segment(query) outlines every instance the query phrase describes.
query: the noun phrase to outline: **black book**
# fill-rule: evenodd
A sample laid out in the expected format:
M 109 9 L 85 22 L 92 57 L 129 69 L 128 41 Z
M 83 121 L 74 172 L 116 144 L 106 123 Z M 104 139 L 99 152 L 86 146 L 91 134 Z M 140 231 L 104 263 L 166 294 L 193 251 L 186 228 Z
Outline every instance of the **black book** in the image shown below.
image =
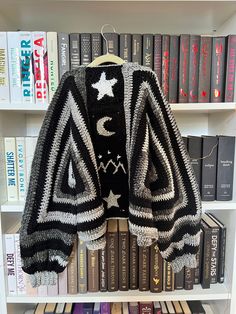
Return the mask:
M 141 65 L 142 63 L 142 35 L 140 34 L 133 34 L 132 37 L 132 62 L 137 63 Z
M 59 71 L 59 78 L 61 78 L 65 72 L 66 72 L 70 69 L 70 65 L 69 44 L 69 35 L 66 33 L 58 33 L 58 53 Z
M 132 50 L 131 52 L 132 41 L 131 34 L 120 34 L 120 56 L 123 60 L 127 62 L 131 62 Z
M 217 181 L 216 196 L 216 200 L 223 201 L 227 201 L 232 200 L 233 185 L 234 163 L 235 141 L 235 137 L 231 136 L 217 136 L 218 138 L 218 150 L 217 173 Z
M 202 136 L 202 175 L 201 192 L 202 200 L 205 201 L 214 201 L 215 199 L 216 183 L 216 179 L 217 157 L 217 137 L 213 136 Z
M 194 275 L 194 284 L 198 284 L 200 283 L 202 268 L 202 260 L 203 244 L 203 232 L 201 228 L 200 233 L 200 238 L 199 249 L 196 256 L 197 263 L 197 267 L 195 268 Z
M 204 314 L 206 313 L 203 307 L 202 306 L 201 301 L 187 301 L 188 304 L 191 311 L 191 314 Z
M 175 288 L 176 290 L 180 290 L 184 289 L 184 268 L 181 269 L 183 270 L 179 271 L 181 272 L 175 273 L 175 280 L 174 278 Z
M 199 71 L 199 66 L 200 46 L 200 36 L 198 35 L 190 35 L 190 41 L 189 54 L 190 52 L 189 61 L 189 93 L 188 102 L 192 103 L 196 103 L 198 100 L 198 91 Z
M 203 232 L 203 244 L 202 263 L 201 282 L 202 287 L 203 289 L 207 289 L 210 288 L 211 278 L 210 265 L 211 267 L 211 229 L 202 219 L 201 224 L 201 225 Z
M 151 67 L 149 68 L 153 69 L 153 34 L 143 34 L 143 65 L 146 66 Z
M 139 254 L 137 242 L 137 237 L 134 235 L 130 233 L 130 242 L 129 253 L 130 257 L 129 264 L 130 268 L 129 271 L 129 288 L 132 290 L 138 289 L 138 272 L 139 266 L 138 268 L 139 258 Z
M 179 80 L 178 97 L 179 103 L 187 103 L 188 101 L 188 96 L 189 92 L 188 88 L 189 82 L 189 47 L 190 35 L 186 34 L 181 34 L 180 37 L 179 67 Z
M 116 33 L 104 33 L 104 35 L 107 40 L 107 46 L 105 41 L 103 38 L 103 54 L 106 54 L 108 48 L 108 53 L 113 54 L 117 56 L 119 56 L 119 35 Z
M 149 264 L 150 258 L 150 247 L 141 247 L 140 245 L 139 250 L 139 290 L 142 291 L 148 291 L 150 288 L 150 262 Z
M 168 102 L 169 98 L 169 74 L 170 48 L 170 36 L 168 35 L 162 35 L 162 90 Z
M 91 33 L 91 44 L 92 48 L 91 55 L 92 53 L 91 57 L 92 61 L 98 57 L 102 55 L 102 37 L 100 33 Z
M 84 65 L 88 65 L 91 61 L 91 34 L 89 33 L 81 33 L 80 37 L 81 41 L 81 64 Z
M 211 102 L 222 102 L 224 101 L 225 81 L 225 64 L 226 58 L 225 43 L 226 41 L 224 36 L 219 36 L 221 37 L 213 37 L 212 50 L 212 57 L 211 78 Z
M 162 38 L 161 34 L 155 34 L 154 37 L 154 70 L 159 80 L 160 86 L 162 83 Z
M 193 288 L 194 278 L 194 274 L 195 272 L 193 268 L 185 267 L 184 268 L 184 289 L 187 290 L 192 290 Z
M 225 99 L 224 97 L 225 102 L 233 102 L 234 100 L 234 88 L 235 82 L 236 62 L 236 35 L 228 35 L 226 39 L 227 39 L 227 55 L 226 72 L 226 76 L 225 83 L 226 81 L 225 92 Z
M 202 139 L 201 137 L 193 136 L 188 136 L 188 151 L 190 159 L 190 161 L 192 165 L 199 188 L 200 188 L 201 184 L 201 177 L 202 159 L 201 161 L 202 153 Z
M 178 101 L 178 83 L 179 63 L 179 36 L 175 35 L 171 35 L 170 38 L 170 48 L 169 67 L 169 103 L 177 103 Z
M 70 45 L 70 70 L 73 70 L 77 68 L 80 64 L 80 34 L 78 33 L 72 33 L 69 35 Z

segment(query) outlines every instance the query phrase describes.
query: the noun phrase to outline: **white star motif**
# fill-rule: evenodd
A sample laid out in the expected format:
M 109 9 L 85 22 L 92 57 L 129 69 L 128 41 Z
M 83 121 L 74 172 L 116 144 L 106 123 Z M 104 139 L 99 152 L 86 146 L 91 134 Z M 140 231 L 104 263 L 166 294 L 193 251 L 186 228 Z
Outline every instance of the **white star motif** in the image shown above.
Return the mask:
M 113 78 L 114 79 L 108 80 L 106 78 L 106 73 L 104 72 L 102 72 L 101 76 L 98 82 L 93 84 L 92 83 L 92 87 L 98 90 L 98 94 L 97 99 L 99 100 L 103 98 L 105 94 L 111 97 L 115 97 L 114 96 L 112 88 L 117 82 L 117 79 Z
M 108 152 L 106 153 L 110 154 L 112 153 L 108 150 Z
M 117 160 L 118 160 L 122 157 L 120 155 L 117 155 Z
M 108 209 L 114 206 L 115 207 L 119 207 L 119 205 L 117 201 L 121 196 L 122 195 L 115 195 L 112 191 L 111 189 L 109 195 L 109 196 L 105 198 L 103 198 L 107 203 L 107 207 Z
M 102 155 L 98 155 L 98 158 L 101 159 L 102 157 Z

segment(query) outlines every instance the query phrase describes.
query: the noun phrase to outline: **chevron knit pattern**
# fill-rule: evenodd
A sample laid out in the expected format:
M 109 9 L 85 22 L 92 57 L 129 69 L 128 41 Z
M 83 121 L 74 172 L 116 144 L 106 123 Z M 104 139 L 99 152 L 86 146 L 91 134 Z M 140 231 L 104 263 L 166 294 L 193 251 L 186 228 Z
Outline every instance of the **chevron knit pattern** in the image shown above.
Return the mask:
M 65 73 L 46 114 L 39 136 L 33 161 L 31 174 L 20 234 L 21 253 L 23 270 L 31 275 L 32 286 L 55 283 L 57 273 L 62 272 L 67 265 L 76 236 L 87 242 L 87 248 L 98 249 L 105 247 L 106 222 L 108 218 L 128 218 L 130 232 L 136 235 L 140 246 L 150 246 L 153 240 L 157 241 L 162 257 L 171 263 L 175 273 L 186 267 L 196 267 L 196 254 L 198 249 L 201 212 L 201 202 L 198 188 L 189 159 L 173 114 L 161 90 L 156 74 L 149 68 L 132 63 L 126 63 L 121 65 L 102 65 L 92 68 L 81 66 L 75 70 Z

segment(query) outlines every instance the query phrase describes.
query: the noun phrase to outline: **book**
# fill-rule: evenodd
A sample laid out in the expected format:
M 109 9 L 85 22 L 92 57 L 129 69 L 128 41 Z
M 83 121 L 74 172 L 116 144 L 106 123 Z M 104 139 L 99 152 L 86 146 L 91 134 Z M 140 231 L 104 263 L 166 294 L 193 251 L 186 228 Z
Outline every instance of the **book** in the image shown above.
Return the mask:
M 155 72 L 158 78 L 161 87 L 162 81 L 162 39 L 161 34 L 154 34 L 154 58 L 153 69 Z
M 32 56 L 33 50 L 33 45 L 32 36 L 31 32 L 27 32 L 21 31 L 19 33 L 20 56 L 21 62 L 20 61 L 21 68 L 21 83 L 22 99 L 23 103 L 34 103 L 34 81 Z
M 200 283 L 202 268 L 202 260 L 203 244 L 203 232 L 201 228 L 200 233 L 200 238 L 199 249 L 196 255 L 197 265 L 194 272 L 194 284 L 198 284 Z
M 89 250 L 87 251 L 88 275 L 87 273 L 88 279 L 88 291 L 91 292 L 98 292 L 99 290 L 99 267 L 98 250 Z
M 83 304 L 81 303 L 75 303 L 73 309 L 73 314 L 83 314 Z
M 92 58 L 91 51 L 92 50 L 91 43 L 91 34 L 89 33 L 82 33 L 80 34 L 81 48 L 81 64 L 83 65 L 87 65 L 91 62 Z
M 217 157 L 217 146 L 218 144 L 217 137 L 213 136 L 202 136 L 202 166 L 201 181 L 202 179 L 201 186 L 201 196 L 203 201 L 214 201 L 215 199 L 216 183 L 216 179 Z
M 55 32 L 47 32 L 47 39 L 48 59 L 48 81 L 49 87 L 48 85 L 49 91 L 49 101 L 50 103 L 56 90 L 58 86 L 59 80 L 59 66 L 58 61 L 59 63 L 58 56 L 58 42 L 57 33 Z
M 216 200 L 221 201 L 227 201 L 232 200 L 233 186 L 234 163 L 235 141 L 235 136 L 222 136 L 217 136 L 218 140 L 218 152 L 217 169 L 217 173 L 216 196 Z
M 132 62 L 136 63 L 141 65 L 142 63 L 142 35 L 140 34 L 132 34 Z
M 150 248 L 148 247 L 144 247 L 140 246 L 139 249 L 139 290 L 142 291 L 148 291 L 150 288 L 150 267 L 149 263 L 150 257 Z
M 100 305 L 100 310 L 101 314 L 110 314 L 111 312 L 111 303 L 105 302 L 101 302 Z
M 107 52 L 113 54 L 117 56 L 119 56 L 119 34 L 112 32 L 106 32 L 108 33 L 104 33 L 104 35 L 107 41 L 107 45 L 104 39 L 103 37 L 103 45 L 102 43 L 103 49 L 103 54 L 106 54 Z
M 210 94 L 211 88 L 210 90 L 211 76 L 211 70 L 212 48 L 212 37 L 210 36 L 201 36 L 200 41 L 200 46 L 199 67 L 199 72 L 198 93 L 198 102 L 202 103 L 206 103 L 210 102 Z
M 180 301 L 172 301 L 175 311 L 176 314 L 183 314 L 183 311 L 179 302 Z
M 129 314 L 128 302 L 122 302 L 122 314 Z
M 138 252 L 137 237 L 134 235 L 130 233 L 130 259 L 129 264 L 130 268 L 129 273 L 130 274 L 129 279 L 129 287 L 131 290 L 135 290 L 138 289 Z
M 128 221 L 123 219 L 118 220 L 119 232 L 119 281 L 119 290 L 122 291 L 128 291 L 129 289 L 129 234 Z
M 93 314 L 93 310 L 94 304 L 92 303 L 83 303 L 83 314 Z
M 171 301 L 166 301 L 165 304 L 166 302 L 166 306 L 169 314 L 175 314 L 175 310 Z
M 9 85 L 8 68 L 8 57 L 7 38 L 7 33 L 5 32 L 0 32 L 0 103 L 9 103 L 10 101 L 10 89 Z
M 116 219 L 112 219 L 108 221 L 107 238 L 107 255 L 108 275 L 108 291 L 116 291 L 118 290 L 119 280 L 118 282 L 119 274 L 118 275 L 119 268 L 118 262 L 119 258 L 118 253 L 119 249 L 118 238 L 118 226 L 117 221 Z
M 170 38 L 170 47 L 169 66 L 169 103 L 177 103 L 178 101 L 178 83 L 179 63 L 179 36 L 175 35 L 171 35 Z
M 48 294 L 48 287 L 45 285 L 40 285 L 38 288 L 38 296 L 47 296 Z
M 153 314 L 153 303 L 151 302 L 140 302 L 139 305 L 139 314 Z
M 68 293 L 71 294 L 77 294 L 78 290 L 78 277 L 77 279 L 78 263 L 77 265 L 78 258 L 77 249 L 78 251 L 77 243 L 77 239 L 74 243 L 73 247 L 69 260 L 67 268 L 68 286 Z
M 126 62 L 131 62 L 131 49 L 132 41 L 131 34 L 123 33 L 121 33 L 119 37 L 120 43 L 119 48 L 120 46 L 120 51 L 119 56 Z
M 183 313 L 186 314 L 192 314 L 188 304 L 187 301 L 180 301 L 180 304 L 183 310 Z
M 189 301 L 187 302 L 192 313 L 193 314 L 205 314 L 205 311 L 203 307 L 202 306 L 201 301 L 197 301 L 193 300 L 195 301 Z
M 163 290 L 166 291 L 173 291 L 174 289 L 174 274 L 170 263 L 165 260 L 163 260 Z
M 189 92 L 188 88 L 189 84 L 189 49 L 190 35 L 186 34 L 181 34 L 180 37 L 180 43 L 179 70 L 179 82 L 178 99 L 179 103 L 184 103 L 188 102 L 188 98 Z
M 38 303 L 36 308 L 34 314 L 43 314 L 46 312 L 44 312 L 46 305 L 46 303 Z
M 163 273 L 163 260 L 160 253 L 157 243 L 153 243 L 150 248 L 150 292 L 160 292 L 162 291 L 163 279 L 162 277 Z
M 227 53 L 226 64 L 226 69 L 225 86 L 225 90 L 224 101 L 227 102 L 233 102 L 234 100 L 234 90 L 235 82 L 236 62 L 236 35 L 228 35 L 226 38 Z
M 91 57 L 92 61 L 102 54 L 102 38 L 101 33 L 92 33 L 91 36 L 91 46 L 92 50 L 91 53 Z
M 47 295 L 50 296 L 58 296 L 58 274 L 56 274 L 56 278 L 55 283 L 54 285 L 48 285 L 47 288 Z
M 213 37 L 212 50 L 212 57 L 211 78 L 211 102 L 221 102 L 224 100 L 225 82 L 225 58 L 226 54 L 225 49 L 225 41 L 226 41 L 224 36 L 219 36 L 217 37 Z
M 152 70 L 153 68 L 153 34 L 143 34 L 143 39 L 142 44 L 143 50 L 143 56 L 142 63 L 143 65 L 151 68 Z
M 20 55 L 19 36 L 19 32 L 7 32 L 7 37 L 8 59 L 8 72 L 9 76 L 10 94 L 10 99 L 11 103 L 21 103 L 22 101 L 21 86 L 21 74 Z
M 206 314 L 214 314 L 212 309 L 211 308 L 209 304 L 202 304 L 203 309 L 204 309 Z
M 33 66 L 34 80 L 35 102 L 36 104 L 47 103 L 48 103 L 48 60 L 47 51 L 46 32 L 38 32 L 34 31 L 36 32 L 32 32 L 33 50 Z
M 18 199 L 19 201 L 23 201 L 25 200 L 26 192 L 26 163 L 25 144 L 25 138 L 23 137 L 16 137 L 16 164 L 17 172 L 18 192 Z
M 139 314 L 139 306 L 138 302 L 129 302 L 129 310 L 130 314 Z
M 26 191 L 27 191 L 29 183 L 31 171 L 32 161 L 33 163 L 34 154 L 37 142 L 37 137 L 25 137 L 25 152 L 26 174 Z
M 170 54 L 170 37 L 169 35 L 163 34 L 162 37 L 162 90 L 168 102 L 169 98 L 169 72 Z
M 58 53 L 59 71 L 59 78 L 61 79 L 63 75 L 65 72 L 69 71 L 70 67 L 69 54 L 69 36 L 67 33 L 63 33 L 62 32 L 58 33 Z
M 194 275 L 195 273 L 193 268 L 185 267 L 184 268 L 184 289 L 187 290 L 192 290 L 193 288 L 194 279 Z
M 122 303 L 120 302 L 115 302 L 111 304 L 111 314 L 118 314 L 122 313 Z
M 61 295 L 65 295 L 67 294 L 68 286 L 67 288 L 68 279 L 67 268 L 65 268 L 64 271 L 58 274 L 58 294 Z
M 80 56 L 80 34 L 78 33 L 72 33 L 70 34 L 69 35 L 69 39 L 70 45 L 69 43 L 70 61 L 70 70 L 73 70 L 79 67 L 81 63 Z
M 190 35 L 189 58 L 189 85 L 188 90 L 189 88 L 188 102 L 191 103 L 196 103 L 198 100 L 198 92 L 199 72 L 199 66 L 200 46 L 200 36 L 198 35 Z
M 108 281 L 107 274 L 107 242 L 106 245 L 104 249 L 100 249 L 99 252 L 99 265 L 100 281 L 100 291 L 103 292 L 107 291 L 107 279 Z
M 73 305 L 72 303 L 66 303 L 65 307 L 64 312 L 63 314 L 71 314 L 72 313 L 72 309 Z
M 154 314 L 162 314 L 162 311 L 160 302 L 156 301 L 154 301 Z
M 160 301 L 161 306 L 161 310 L 162 312 L 160 313 L 164 314 L 168 314 L 168 311 L 166 305 L 164 301 Z
M 202 266 L 201 281 L 201 285 L 203 289 L 207 289 L 210 288 L 211 276 L 210 265 L 211 267 L 210 261 L 211 263 L 211 229 L 202 219 L 201 223 L 201 227 L 203 231 L 203 247 Z
M 100 314 L 101 313 L 100 310 L 100 303 L 98 302 L 97 301 L 94 305 L 93 314 Z
M 17 157 L 16 152 L 16 142 L 14 137 L 5 137 L 4 139 L 5 153 L 5 161 L 6 177 L 7 193 L 7 197 L 8 201 L 17 201 L 18 199 L 18 192 L 17 171 L 17 166 L 16 161 Z
M 190 162 L 193 168 L 196 180 L 200 190 L 201 185 L 201 181 L 202 165 L 202 138 L 197 136 L 188 136 L 188 151 L 190 159 Z
M 175 285 L 174 289 L 179 290 L 185 289 L 184 288 L 184 268 L 182 268 L 182 270 L 177 273 L 175 273 L 175 277 L 174 281 Z
M 20 250 L 20 238 L 18 230 L 17 231 L 14 235 L 15 252 L 15 256 L 16 274 L 16 284 L 17 294 L 20 295 L 25 295 L 26 293 L 26 277 L 24 272 L 22 269 L 21 257 Z
M 87 269 L 87 250 L 86 243 L 82 240 L 79 237 L 78 242 L 78 292 L 81 293 L 86 293 L 88 289 L 87 284 L 87 278 L 88 274 Z
M 47 303 L 44 311 L 44 314 L 54 314 L 56 309 L 56 303 Z
M 55 309 L 55 314 L 63 314 L 64 313 L 65 303 L 57 303 L 56 310 Z

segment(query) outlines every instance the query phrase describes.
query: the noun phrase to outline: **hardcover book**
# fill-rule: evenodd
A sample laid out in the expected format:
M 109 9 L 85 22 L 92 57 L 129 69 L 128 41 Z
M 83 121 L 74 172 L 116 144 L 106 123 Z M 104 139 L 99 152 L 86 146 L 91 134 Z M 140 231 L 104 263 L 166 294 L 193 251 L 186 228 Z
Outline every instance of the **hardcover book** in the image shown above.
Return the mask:
M 101 314 L 110 314 L 111 312 L 110 313 L 111 309 L 111 303 L 105 302 L 101 302 L 100 304 L 100 308 Z
M 186 34 L 181 34 L 180 37 L 180 47 L 179 76 L 179 88 L 178 95 L 179 103 L 187 103 L 188 101 L 189 89 L 188 91 L 189 81 L 189 49 L 190 35 Z
M 58 54 L 58 44 L 57 33 L 55 32 L 47 32 L 47 39 L 48 59 L 48 70 L 49 90 L 49 101 L 50 103 L 56 90 L 58 86 L 59 78 L 59 73 Z
M 183 311 L 179 302 L 180 301 L 172 301 L 175 311 L 176 314 L 183 314 Z
M 21 257 L 20 252 L 20 239 L 18 231 L 16 232 L 14 236 L 15 252 L 16 271 L 16 282 L 17 294 L 20 295 L 25 295 L 26 293 L 25 274 L 22 269 Z
M 155 34 L 154 37 L 154 66 L 153 64 L 154 70 L 158 78 L 161 87 L 162 81 L 162 39 L 161 34 Z
M 58 49 L 59 67 L 59 78 L 61 79 L 64 73 L 66 72 L 70 69 L 69 44 L 69 35 L 66 33 L 58 33 Z
M 91 57 L 92 61 L 102 54 L 102 38 L 101 33 L 91 33 L 91 46 L 92 50 L 91 53 Z
M 177 103 L 178 101 L 178 83 L 179 63 L 179 36 L 175 35 L 171 35 L 170 38 L 170 52 L 169 71 L 169 103 Z
M 150 249 L 149 247 L 141 247 L 140 245 L 139 250 L 139 290 L 142 291 L 148 291 L 150 288 L 150 267 L 149 263 Z
M 88 250 L 88 256 L 87 254 L 88 262 L 88 291 L 91 292 L 98 292 L 99 290 L 99 264 L 98 255 L 99 251 L 97 250 Z
M 88 274 L 87 269 L 87 250 L 86 243 L 80 239 L 78 239 L 78 292 L 81 293 L 86 293 L 87 291 L 87 278 Z
M 195 273 L 193 268 L 185 267 L 184 268 L 184 289 L 187 290 L 191 290 L 193 289 L 194 277 L 194 273 Z
M 55 312 L 56 307 L 56 303 L 47 303 L 44 311 L 44 314 L 54 314 Z
M 139 314 L 153 314 L 153 303 L 151 302 L 140 302 L 139 305 Z
M 143 65 L 151 68 L 152 70 L 153 68 L 153 34 L 143 34 Z
M 170 263 L 165 260 L 163 262 L 163 290 L 166 291 L 174 291 L 174 274 Z
M 129 314 L 129 312 L 128 303 L 126 302 L 122 302 L 122 314 Z
M 17 157 L 16 154 L 16 142 L 14 137 L 6 137 L 4 138 L 5 152 L 5 163 L 6 175 L 7 191 L 7 195 L 8 201 L 17 201 L 18 199 L 18 192 L 17 171 L 17 166 L 16 161 Z
M 192 313 L 193 314 L 205 314 L 205 311 L 203 307 L 202 306 L 201 301 L 188 301 L 188 304 L 190 309 Z
M 100 291 L 103 292 L 107 291 L 107 280 L 108 282 L 107 273 L 107 242 L 106 245 L 104 249 L 100 249 L 99 252 L 99 263 L 100 281 Z
M 161 306 L 162 314 L 168 314 L 168 311 L 166 305 L 164 301 L 160 301 Z
M 122 306 L 121 302 L 114 302 L 113 304 L 112 302 L 111 309 L 111 314 L 118 314 L 122 313 Z
M 129 302 L 129 310 L 130 314 L 139 314 L 139 306 L 138 302 Z
M 46 303 L 38 303 L 38 304 L 35 310 L 34 314 L 44 314 L 45 313 L 44 310 L 45 312 Z
M 103 37 L 103 54 L 106 54 L 108 48 L 108 53 L 115 54 L 113 55 L 119 56 L 119 35 L 116 33 L 111 33 L 107 32 L 109 33 L 104 33 L 104 35 L 107 40 L 107 47 L 105 41 Z
M 124 291 L 128 291 L 129 289 L 129 233 L 128 224 L 127 220 L 118 220 L 119 230 L 119 290 Z
M 162 90 L 168 102 L 169 98 L 169 72 L 170 54 L 170 36 L 168 35 L 162 35 Z
M 201 176 L 202 162 L 201 157 L 202 159 L 202 138 L 197 136 L 188 136 L 188 152 L 190 157 L 190 161 L 193 168 L 195 174 L 196 180 L 199 186 L 199 189 L 201 186 Z
M 93 314 L 100 314 L 100 303 L 98 302 L 97 301 L 94 305 Z
M 5 32 L 0 32 L 0 103 L 9 103 L 10 101 L 10 91 L 9 87 L 8 68 L 8 57 L 7 38 L 7 33 Z
M 92 51 L 91 38 L 91 34 L 89 33 L 82 33 L 80 34 L 81 46 L 81 64 L 84 65 L 88 65 L 92 60 Z
M 227 41 L 227 58 L 226 69 L 226 73 L 225 84 L 226 82 L 225 89 L 225 96 L 224 101 L 227 102 L 233 102 L 234 100 L 234 90 L 235 82 L 236 62 L 236 35 L 228 35 L 226 39 Z
M 169 314 L 175 314 L 175 310 L 171 301 L 166 301 L 165 304 L 166 302 L 166 306 Z
M 200 238 L 199 249 L 196 256 L 197 263 L 197 267 L 195 268 L 194 275 L 194 284 L 198 284 L 200 283 L 202 268 L 202 260 L 203 244 L 203 232 L 201 228 L 200 233 Z
M 192 314 L 192 313 L 188 305 L 187 301 L 180 301 L 181 306 L 183 310 L 183 313 L 186 314 Z
M 154 301 L 154 314 L 162 314 L 162 311 L 160 302 L 156 301 Z
M 79 67 L 81 63 L 80 56 L 80 34 L 78 33 L 71 33 L 70 35 L 69 33 L 69 38 L 70 44 L 69 48 L 70 52 L 70 70 L 73 70 Z
M 92 303 L 83 303 L 83 314 L 93 314 L 93 310 L 94 304 Z
M 189 93 L 188 102 L 191 103 L 196 103 L 198 100 L 198 92 L 199 72 L 199 65 L 200 45 L 200 36 L 198 35 L 190 35 L 190 45 L 189 50 L 190 54 L 189 59 Z
M 108 291 L 113 292 L 111 291 L 116 291 L 118 290 L 119 282 L 118 277 L 119 279 L 119 273 L 118 275 L 119 267 L 118 262 L 119 258 L 118 251 L 119 253 L 118 234 L 118 224 L 116 219 L 112 219 L 108 221 L 107 240 L 107 255 L 108 275 Z
M 132 62 L 136 63 L 141 65 L 142 63 L 142 35 L 140 34 L 132 34 Z
M 163 273 L 163 260 L 159 251 L 157 243 L 153 243 L 150 248 L 150 291 L 153 292 L 160 292 L 162 291 L 163 279 L 162 277 Z
M 175 273 L 175 288 L 176 290 L 180 290 L 184 289 L 184 268 L 181 269 L 183 270 L 179 271 L 181 272 Z
M 25 200 L 26 188 L 26 165 L 25 146 L 25 138 L 23 137 L 16 137 L 16 156 L 17 160 L 16 164 L 17 170 L 18 190 L 18 197 L 19 201 L 23 201 Z
M 119 37 L 120 37 L 120 57 L 126 62 L 131 62 L 131 44 L 132 46 L 131 34 L 125 34 L 121 33 Z
M 66 295 L 67 293 L 67 285 L 68 279 L 67 272 L 67 268 L 65 268 L 64 271 L 58 274 L 58 294 L 61 295 Z
M 211 229 L 202 219 L 201 224 L 201 225 L 203 232 L 203 248 L 202 265 L 201 284 L 203 289 L 207 289 L 210 288 L 211 276 L 211 240 L 212 236 L 211 233 Z
M 78 262 L 77 247 L 77 241 L 75 241 L 73 247 L 69 260 L 67 268 L 68 274 L 67 273 L 68 279 L 68 293 L 71 294 L 77 294 L 78 290 L 78 282 L 77 277 L 78 265 L 77 260 Z
M 130 259 L 129 264 L 130 268 L 129 272 L 130 276 L 129 275 L 130 285 L 130 289 L 133 290 L 138 289 L 138 251 L 137 238 L 134 234 L 133 236 L 130 232 Z

